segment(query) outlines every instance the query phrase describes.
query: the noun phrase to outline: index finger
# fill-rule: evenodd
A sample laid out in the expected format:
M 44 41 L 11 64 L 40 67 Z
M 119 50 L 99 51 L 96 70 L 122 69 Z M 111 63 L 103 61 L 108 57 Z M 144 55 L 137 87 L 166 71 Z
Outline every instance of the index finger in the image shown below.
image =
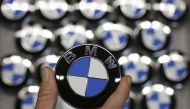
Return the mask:
M 115 92 L 111 95 L 101 108 L 102 109 L 122 109 L 122 108 L 129 96 L 131 83 L 132 80 L 130 76 L 124 76 L 121 80 L 119 85 Z

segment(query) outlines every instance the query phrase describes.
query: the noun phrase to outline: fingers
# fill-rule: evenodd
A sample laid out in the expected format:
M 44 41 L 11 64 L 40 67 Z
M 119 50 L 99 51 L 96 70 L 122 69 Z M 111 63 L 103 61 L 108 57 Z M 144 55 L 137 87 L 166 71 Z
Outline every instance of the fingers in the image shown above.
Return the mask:
M 122 108 L 124 104 L 128 98 L 129 96 L 131 83 L 132 81 L 131 77 L 127 76 L 124 76 L 121 80 L 119 85 L 115 92 L 112 94 L 101 108 L 102 109 L 122 109 Z
M 56 101 L 57 103 L 57 98 L 58 94 L 57 89 L 55 78 L 55 74 L 52 69 L 47 66 L 46 66 L 42 68 L 41 77 L 42 77 L 42 81 L 40 87 L 39 94 L 38 92 L 38 97 L 36 105 L 36 108 L 34 109 L 55 109 Z

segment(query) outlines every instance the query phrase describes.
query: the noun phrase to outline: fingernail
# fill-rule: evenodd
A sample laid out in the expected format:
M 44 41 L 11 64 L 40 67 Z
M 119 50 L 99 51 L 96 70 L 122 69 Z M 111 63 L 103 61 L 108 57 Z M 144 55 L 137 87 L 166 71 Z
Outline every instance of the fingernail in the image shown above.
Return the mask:
M 127 76 L 128 84 L 130 87 L 132 83 L 132 78 L 129 76 Z
M 44 66 L 42 69 L 41 73 L 42 81 L 49 81 L 50 73 L 47 67 L 48 66 Z

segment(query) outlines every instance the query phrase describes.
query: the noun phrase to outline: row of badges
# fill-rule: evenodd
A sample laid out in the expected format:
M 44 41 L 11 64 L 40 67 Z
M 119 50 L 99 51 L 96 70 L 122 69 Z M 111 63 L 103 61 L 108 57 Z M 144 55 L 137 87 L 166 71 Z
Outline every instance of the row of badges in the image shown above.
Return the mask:
M 172 88 L 159 84 L 153 84 L 155 85 L 148 86 L 142 89 L 141 93 L 142 97 L 141 98 L 141 104 L 143 108 L 144 109 L 173 109 L 175 106 L 175 100 L 174 91 Z M 34 109 L 37 99 L 39 88 L 39 86 L 33 85 L 29 85 L 29 86 L 22 88 L 19 92 L 17 96 L 16 107 L 16 109 Z M 136 104 L 137 102 L 136 98 L 138 97 L 132 92 L 131 91 L 129 99 L 126 101 L 124 107 L 121 109 L 135 109 L 137 108 Z M 60 99 L 58 99 L 57 109 L 75 109 L 75 108 L 70 106 L 65 102 Z
M 176 51 L 172 51 L 158 54 L 160 55 L 157 59 L 157 61 L 153 60 L 152 58 L 147 55 L 134 51 L 128 52 L 128 50 L 123 52 L 121 56 L 118 60 L 118 62 L 122 70 L 122 73 L 126 75 L 130 75 L 133 79 L 132 84 L 133 82 L 132 86 L 136 87 L 137 86 L 141 86 L 143 87 L 148 83 L 152 82 L 153 75 L 159 75 L 159 77 L 163 78 L 169 82 L 172 84 L 170 85 L 175 85 L 179 83 L 182 84 L 188 79 L 189 73 L 189 61 L 188 57 Z M 27 80 L 33 75 L 37 75 L 39 81 L 41 80 L 40 76 L 41 68 L 43 65 L 47 65 L 53 68 L 55 67 L 57 62 L 60 57 L 56 55 L 52 54 L 50 55 L 44 56 L 38 59 L 33 65 L 31 61 L 25 58 L 18 55 L 5 56 L 1 62 L 0 73 L 0 79 L 3 84 L 10 87 L 16 87 L 21 86 L 26 83 Z M 36 74 L 33 73 L 36 72 Z
M 27 15 L 28 14 L 32 12 L 36 12 L 38 13 L 44 18 L 48 20 L 54 21 L 63 19 L 68 13 L 75 12 L 80 13 L 80 16 L 82 16 L 90 20 L 98 20 L 103 18 L 107 15 L 115 11 L 120 12 L 121 12 L 122 15 L 128 19 L 137 20 L 142 18 L 148 14 L 151 10 L 157 11 L 167 19 L 169 20 L 176 21 L 182 18 L 185 14 L 187 10 L 187 6 L 185 0 L 159 0 L 155 3 L 152 4 L 149 0 L 119 0 L 115 0 L 111 3 L 108 3 L 108 0 L 81 0 L 80 2 L 73 4 L 69 4 L 64 0 L 37 0 L 32 6 L 32 0 L 2 0 L 1 7 L 1 13 L 3 17 L 7 19 L 12 21 L 16 21 L 24 19 Z
M 103 46 L 113 53 L 119 53 L 126 49 L 127 48 L 133 47 L 133 43 L 138 45 L 144 49 L 149 52 L 154 52 L 159 51 L 165 49 L 169 45 L 171 38 L 171 31 L 170 27 L 158 21 L 145 21 L 140 23 L 139 23 L 135 29 L 134 30 L 127 26 L 121 23 L 106 22 L 102 24 L 101 24 L 94 30 L 86 28 L 84 25 L 80 24 L 68 24 L 58 29 L 53 32 L 48 29 L 42 27 L 41 25 L 37 24 L 29 25 L 25 25 L 19 30 L 15 33 L 15 36 L 18 47 L 19 47 L 24 51 L 31 54 L 40 53 L 46 49 L 52 42 L 56 42 L 57 45 L 61 47 L 62 50 L 67 50 L 72 47 L 82 44 L 89 43 L 96 43 Z

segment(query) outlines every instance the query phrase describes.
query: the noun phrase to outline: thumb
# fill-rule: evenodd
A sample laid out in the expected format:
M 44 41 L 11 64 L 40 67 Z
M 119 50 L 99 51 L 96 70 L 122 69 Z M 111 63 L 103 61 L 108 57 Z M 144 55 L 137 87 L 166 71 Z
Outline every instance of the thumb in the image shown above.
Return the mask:
M 39 94 L 38 92 L 38 97 L 35 109 L 55 109 L 56 101 L 57 103 L 57 98 L 58 94 L 57 89 L 55 78 L 55 74 L 52 69 L 47 66 L 46 66 L 42 68 L 41 77 L 42 77 L 42 81 L 40 87 Z
M 132 80 L 130 76 L 124 76 L 121 80 L 119 85 L 115 92 L 111 95 L 101 108 L 102 109 L 122 109 L 125 103 L 129 96 L 130 90 L 130 88 Z

